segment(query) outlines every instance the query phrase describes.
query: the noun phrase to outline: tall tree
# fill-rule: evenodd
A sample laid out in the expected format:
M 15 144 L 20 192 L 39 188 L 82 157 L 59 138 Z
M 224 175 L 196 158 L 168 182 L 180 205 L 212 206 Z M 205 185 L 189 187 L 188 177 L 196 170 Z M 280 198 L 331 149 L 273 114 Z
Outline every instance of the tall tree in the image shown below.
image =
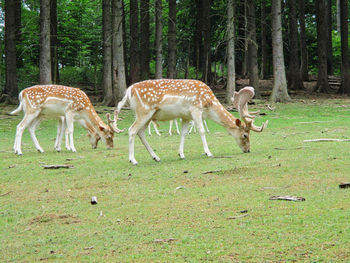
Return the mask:
M 283 49 L 282 27 L 281 20 L 281 0 L 272 0 L 272 39 L 273 59 L 273 63 L 274 81 L 272 93 L 270 99 L 273 102 L 285 102 L 291 100 L 288 94 L 287 90 L 287 86 L 284 60 Z
M 249 71 L 248 69 L 249 79 L 249 85 L 254 87 L 255 89 L 255 97 L 260 99 L 259 82 L 258 61 L 257 62 L 258 56 L 256 36 L 256 25 L 255 8 L 255 4 L 256 4 L 254 0 L 248 0 L 247 8 L 248 30 L 248 65 Z
M 22 36 L 21 32 L 22 24 L 22 1 L 20 0 L 14 0 L 15 4 L 15 19 L 16 35 L 16 39 L 17 65 L 18 68 L 22 68 L 23 67 L 23 63 L 21 46 Z
M 140 79 L 140 73 L 139 52 L 139 38 L 138 34 L 139 34 L 138 9 L 138 0 L 130 0 L 130 75 L 130 80 L 131 84 L 132 84 L 139 81 Z
M 162 21 L 162 0 L 156 0 L 155 3 L 155 12 L 156 36 L 156 46 L 155 44 L 156 52 L 156 63 L 155 78 L 158 79 L 162 78 L 162 59 L 163 61 L 162 52 L 162 30 L 163 26 Z
M 248 31 L 248 5 L 247 0 L 244 0 L 242 4 L 243 14 L 243 18 L 242 20 L 244 24 L 243 25 L 243 33 L 242 35 L 244 43 L 243 50 L 243 54 L 242 73 L 242 77 L 245 78 L 249 75 L 248 55 L 248 43 L 249 45 L 248 36 L 249 29 Z
M 328 0 L 324 3 L 326 4 L 327 22 L 327 69 L 328 75 L 333 75 L 333 55 L 332 36 L 332 0 Z
M 303 81 L 307 81 L 309 80 L 308 71 L 308 54 L 306 42 L 306 38 L 305 17 L 305 0 L 298 0 L 299 11 L 300 35 L 300 54 L 301 60 L 300 67 L 301 77 Z
M 141 46 L 140 59 L 141 79 L 144 80 L 149 78 L 150 72 L 150 12 L 150 0 L 141 0 L 140 10 L 141 28 Z
M 15 18 L 16 6 L 14 1 L 10 0 L 5 0 L 5 26 L 6 24 L 5 31 L 5 61 L 6 71 L 5 75 L 6 81 L 5 87 L 3 93 L 4 97 L 0 100 L 5 100 L 9 97 L 15 98 L 18 94 L 17 73 L 16 44 L 16 23 Z
M 328 83 L 327 60 L 327 35 L 324 30 L 327 29 L 328 22 L 327 21 L 328 16 L 326 10 L 326 0 L 316 0 L 316 10 L 317 32 L 317 43 L 318 65 L 318 75 L 317 84 L 315 88 L 316 92 L 325 92 L 327 93 L 331 91 Z
M 288 72 L 288 89 L 293 90 L 298 90 L 303 88 L 303 83 L 301 78 L 300 69 L 299 51 L 298 40 L 297 18 L 296 9 L 296 0 L 288 0 L 289 10 L 289 17 L 288 15 L 289 23 L 289 50 L 290 52 Z
M 266 14 L 267 16 L 266 7 L 266 0 L 262 0 L 261 7 L 261 66 L 260 77 L 261 79 L 265 79 L 267 77 L 268 73 L 268 55 L 267 36 L 267 24 Z
M 227 3 L 227 37 L 227 81 L 226 94 L 225 99 L 227 103 L 231 103 L 231 99 L 233 96 L 235 89 L 235 56 L 234 51 L 235 53 L 234 42 L 234 37 L 235 33 L 234 28 L 234 0 L 228 0 Z
M 50 26 L 51 32 L 50 36 L 51 54 L 51 67 L 52 79 L 53 83 L 57 83 L 59 80 L 58 56 L 58 46 L 57 17 L 57 0 L 51 0 L 50 17 L 51 22 L 50 20 L 51 28 Z
M 340 0 L 340 4 L 341 8 L 340 7 L 341 33 L 341 47 L 342 53 L 341 74 L 341 90 L 342 92 L 350 95 L 350 78 L 349 57 L 349 51 L 348 42 L 349 38 L 348 23 L 348 0 Z
M 200 0 L 195 0 L 196 6 L 196 17 L 195 21 L 196 25 L 195 32 L 195 57 L 194 62 L 195 60 L 196 74 L 196 79 L 200 78 L 199 77 L 199 72 L 202 70 L 203 66 L 203 56 L 201 55 L 203 51 L 203 41 L 202 43 L 203 35 L 203 2 Z
M 113 70 L 112 68 L 113 78 L 113 94 L 116 102 L 121 100 L 125 94 L 126 86 L 125 62 L 124 57 L 124 47 L 123 42 L 124 44 L 123 29 L 123 5 L 122 0 L 112 0 L 113 16 L 113 35 L 112 39 L 113 43 L 113 58 L 112 62 Z
M 111 16 L 111 0 L 102 0 L 102 16 L 103 38 L 103 75 L 102 79 L 103 93 L 103 103 L 108 106 L 114 106 L 115 102 L 113 94 L 112 77 L 112 48 L 111 50 L 112 43 L 112 39 Z
M 40 61 L 39 65 L 40 73 L 40 84 L 52 84 L 51 73 L 51 65 L 50 42 L 50 0 L 40 0 Z
M 211 7 L 210 0 L 203 0 L 203 31 L 203 55 L 204 61 L 202 73 L 203 79 L 205 83 L 210 83 L 212 79 L 211 68 L 211 30 L 210 17 L 210 13 Z
M 168 30 L 168 64 L 167 77 L 170 78 L 176 78 L 176 0 L 169 0 L 169 9 Z

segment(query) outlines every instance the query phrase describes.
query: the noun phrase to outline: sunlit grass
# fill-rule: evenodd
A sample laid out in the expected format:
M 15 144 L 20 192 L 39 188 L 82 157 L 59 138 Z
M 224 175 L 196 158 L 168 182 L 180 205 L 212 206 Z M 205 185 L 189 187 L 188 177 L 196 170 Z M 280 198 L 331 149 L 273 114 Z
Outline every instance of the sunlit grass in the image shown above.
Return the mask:
M 276 111 L 268 111 L 263 104 L 253 105 L 250 110 L 260 109 L 267 114 L 256 119 L 256 124 L 269 119 L 269 127 L 263 133 L 251 133 L 251 154 L 243 154 L 225 129 L 209 121 L 208 145 L 214 156 L 232 158 L 208 158 L 204 156 L 199 134 L 191 134 L 186 138 L 185 149 L 186 160 L 180 160 L 177 154 L 180 139 L 178 135 L 167 136 L 168 123 L 161 123 L 161 138 L 154 134 L 147 138 L 161 159 L 161 163 L 154 162 L 138 139 L 135 148 L 138 166 L 132 166 L 128 161 L 128 137 L 126 132 L 115 137 L 115 149 L 109 151 L 101 142 L 97 150 L 91 149 L 85 131 L 76 124 L 74 137 L 78 153 L 71 153 L 65 150 L 60 153 L 55 152 L 53 148 L 56 131 L 56 120 L 43 122 L 36 134 L 46 153 L 41 154 L 36 151 L 28 133 L 23 134 L 23 156 L 14 156 L 12 149 L 16 126 L 22 116 L 8 118 L 3 114 L 12 108 L 1 106 L 0 112 L 5 119 L 0 119 L 0 262 L 21 262 L 52 261 L 75 262 L 190 262 L 206 261 L 223 262 L 239 261 L 244 262 L 289 262 L 293 261 L 324 262 L 346 261 L 350 259 L 350 191 L 337 188 L 339 183 L 350 180 L 349 152 L 350 142 L 303 143 L 304 139 L 327 138 L 350 138 L 350 100 L 320 100 L 276 105 Z M 306 197 L 306 202 L 269 201 L 271 195 L 291 195 Z M 123 111 L 120 116 L 125 118 L 118 123 L 121 128 L 128 128 L 134 119 L 131 111 Z M 73 169 L 43 170 L 42 164 L 73 164 Z M 97 196 L 98 204 L 93 206 L 89 203 L 92 196 Z M 235 219 L 227 218 L 243 215 L 246 209 L 248 216 Z M 159 238 L 169 242 L 153 242 Z

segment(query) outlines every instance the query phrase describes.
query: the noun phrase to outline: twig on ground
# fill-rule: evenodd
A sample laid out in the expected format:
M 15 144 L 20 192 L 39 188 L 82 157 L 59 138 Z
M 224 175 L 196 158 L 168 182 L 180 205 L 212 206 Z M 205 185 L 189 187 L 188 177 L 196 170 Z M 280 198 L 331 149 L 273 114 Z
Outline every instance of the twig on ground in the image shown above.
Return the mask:
M 233 158 L 233 156 L 215 156 L 212 158 Z
M 302 197 L 288 196 L 272 196 L 268 199 L 271 200 L 279 200 L 294 201 L 305 201 L 306 199 Z
M 153 240 L 153 242 L 158 243 L 163 243 L 175 241 L 177 240 L 174 238 L 168 238 L 166 239 L 157 239 Z
M 227 219 L 229 220 L 241 218 L 249 216 L 249 214 L 243 214 L 243 215 L 228 217 Z
M 212 170 L 214 171 L 210 171 L 202 172 L 202 174 L 207 174 L 220 172 L 222 170 Z
M 41 166 L 45 169 L 57 169 L 64 168 L 68 169 L 70 168 L 74 168 L 74 166 L 72 165 L 43 165 Z
M 350 141 L 350 139 L 334 139 L 326 138 L 322 138 L 320 139 L 311 139 L 302 141 L 305 143 L 306 142 L 343 142 Z
M 278 147 L 273 148 L 276 150 L 294 150 L 298 149 L 309 148 L 308 146 L 301 146 L 297 147 L 286 148 Z
M 308 122 L 295 122 L 295 124 L 306 124 L 319 123 L 323 123 L 332 122 L 330 121 L 312 121 Z
M 5 196 L 13 192 L 14 191 L 11 191 L 7 192 L 3 194 L 0 195 L 0 197 Z

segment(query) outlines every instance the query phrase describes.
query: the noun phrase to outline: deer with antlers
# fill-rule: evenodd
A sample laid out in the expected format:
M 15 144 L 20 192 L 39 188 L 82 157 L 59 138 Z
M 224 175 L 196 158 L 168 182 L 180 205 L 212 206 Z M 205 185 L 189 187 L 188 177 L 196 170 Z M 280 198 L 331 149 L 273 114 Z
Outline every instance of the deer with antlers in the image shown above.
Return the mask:
M 60 151 L 60 145 L 64 130 L 67 129 L 69 141 L 67 143 L 71 151 L 76 152 L 73 140 L 73 122 L 78 121 L 88 132 L 91 144 L 96 147 L 99 139 L 102 139 L 106 144 L 108 148 L 112 148 L 114 133 L 122 132 L 116 126 L 116 119 L 113 121 L 107 113 L 108 124 L 106 125 L 97 114 L 87 95 L 81 89 L 64 86 L 56 85 L 37 85 L 25 89 L 19 93 L 19 107 L 9 114 L 13 115 L 23 110 L 24 112 L 24 117 L 17 127 L 14 148 L 14 152 L 19 155 L 22 155 L 21 146 L 22 136 L 24 131 L 27 126 L 36 149 L 40 152 L 44 152 L 39 144 L 34 131 L 42 119 L 52 117 L 59 118 L 58 133 L 56 140 L 55 148 Z M 115 112 L 114 117 L 117 118 L 117 113 Z
M 185 159 L 184 150 L 184 141 L 190 125 L 190 121 L 193 120 L 201 137 L 205 154 L 210 157 L 212 156 L 207 144 L 202 120 L 207 118 L 216 122 L 227 129 L 229 133 L 234 137 L 239 147 L 245 152 L 250 152 L 250 141 L 249 139 L 250 131 L 261 132 L 267 126 L 267 122 L 260 127 L 254 125 L 254 113 L 249 113 L 247 105 L 248 101 L 254 96 L 254 88 L 250 87 L 246 87 L 235 93 L 232 99 L 238 111 L 243 122 L 232 115 L 224 108 L 208 86 L 204 83 L 198 80 L 162 79 L 157 80 L 148 80 L 133 84 L 128 88 L 124 97 L 118 104 L 116 115 L 128 101 L 136 115 L 136 119 L 129 129 L 129 161 L 136 166 L 137 162 L 134 155 L 134 143 L 135 137 L 137 134 L 155 162 L 161 160 L 151 148 L 147 141 L 144 133 L 150 121 L 160 121 L 171 120 L 177 118 L 183 118 L 179 152 L 180 159 Z

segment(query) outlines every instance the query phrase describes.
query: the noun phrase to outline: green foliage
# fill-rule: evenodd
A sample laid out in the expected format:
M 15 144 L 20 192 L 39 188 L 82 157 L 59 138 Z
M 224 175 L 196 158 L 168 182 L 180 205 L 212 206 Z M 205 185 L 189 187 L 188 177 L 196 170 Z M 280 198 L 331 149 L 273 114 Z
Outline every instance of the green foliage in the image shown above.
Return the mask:
M 266 111 L 265 101 L 255 104 L 250 110 L 261 110 L 268 115 L 257 118 L 256 124 L 268 119 L 270 125 L 263 133 L 251 133 L 252 153 L 242 154 L 235 142 L 222 127 L 208 121 L 211 133 L 206 135 L 210 149 L 216 157 L 232 157 L 228 158 L 208 158 L 202 154 L 202 145 L 198 134 L 187 135 L 185 146 L 186 160 L 179 160 L 177 153 L 180 136 L 167 136 L 168 123 L 160 123 L 161 137 L 154 135 L 147 138 L 162 160 L 159 164 L 153 161 L 139 140 L 135 142 L 136 156 L 140 164 L 135 167 L 128 163 L 128 139 L 127 132 L 117 135 L 114 149 L 108 151 L 102 142 L 96 150 L 91 149 L 85 131 L 75 124 L 75 142 L 78 152 L 73 154 L 64 149 L 60 154 L 53 149 L 57 121 L 44 121 L 36 133 L 46 153 L 40 154 L 34 149 L 28 131 L 23 134 L 23 156 L 14 156 L 12 148 L 16 127 L 22 116 L 3 119 L 0 123 L 0 165 L 2 169 L 0 180 L 0 229 L 1 259 L 5 262 L 39 261 L 70 262 L 274 262 L 340 262 L 349 259 L 350 233 L 349 228 L 350 190 L 338 188 L 338 183 L 349 180 L 349 159 L 348 142 L 303 143 L 304 139 L 323 138 L 349 138 L 350 121 L 346 112 L 340 113 L 339 105 L 350 105 L 350 99 L 321 99 L 316 102 L 310 100 L 278 105 L 275 111 Z M 274 195 L 292 195 L 306 198 L 305 202 L 272 201 L 267 199 Z M 128 128 L 134 119 L 131 111 L 122 111 L 119 127 Z M 73 164 L 73 169 L 43 170 L 42 164 Z M 14 108 L 0 106 L 0 114 L 8 112 Z M 90 205 L 91 196 L 97 196 L 98 204 L 94 206 Z M 249 216 L 233 219 L 228 219 L 245 214 Z M 167 242 L 170 237 L 176 240 Z

